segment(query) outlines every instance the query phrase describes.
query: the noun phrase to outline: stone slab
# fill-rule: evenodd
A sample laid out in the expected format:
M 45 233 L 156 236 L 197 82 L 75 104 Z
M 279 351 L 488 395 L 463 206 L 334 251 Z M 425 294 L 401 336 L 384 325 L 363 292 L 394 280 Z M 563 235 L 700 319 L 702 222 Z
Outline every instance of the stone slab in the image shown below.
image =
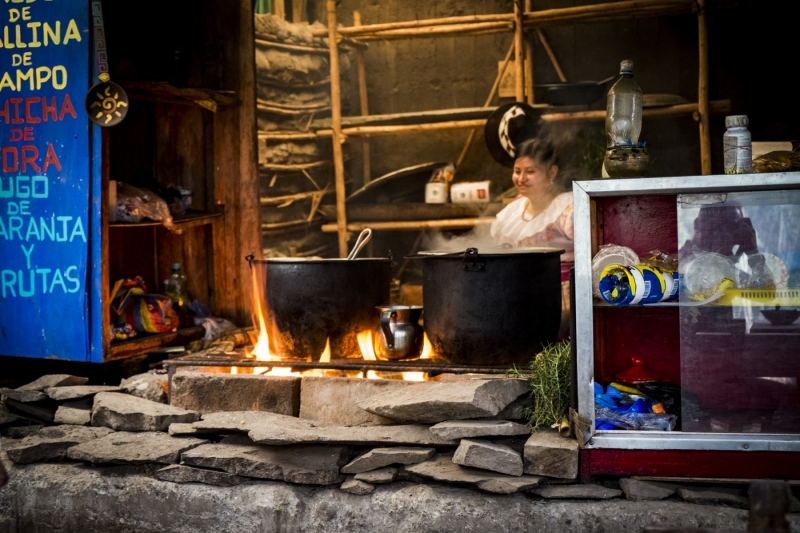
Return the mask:
M 160 480 L 176 483 L 200 483 L 218 486 L 229 487 L 241 484 L 244 480 L 244 478 L 225 472 L 190 467 L 183 465 L 170 465 L 156 472 L 155 477 Z
M 530 427 L 519 423 L 498 419 L 477 419 L 473 420 L 460 420 L 440 422 L 431 427 L 430 430 L 441 437 L 449 439 L 455 439 L 470 438 L 492 436 L 504 436 L 527 435 L 531 433 Z
M 147 373 L 139 374 L 122 380 L 120 384 L 122 391 L 141 398 L 160 403 L 168 403 L 168 378 L 166 374 L 158 374 L 149 372 Z
M 195 429 L 191 423 L 171 423 L 168 429 L 168 434 L 172 436 L 182 436 L 205 435 L 215 435 L 220 433 L 218 431 L 214 430 Z
M 452 382 L 428 382 L 418 383 L 398 391 L 392 391 L 358 402 L 360 407 L 372 413 L 398 421 L 422 423 L 435 423 L 452 420 L 494 417 L 511 403 L 522 395 L 530 392 L 527 381 L 519 379 L 478 379 L 466 381 Z
M 511 420 L 526 420 L 524 410 L 529 407 L 533 406 L 534 401 L 531 395 L 523 395 L 514 401 L 496 415 L 498 419 Z
M 462 439 L 454 454 L 452 461 L 456 464 L 510 475 L 518 477 L 523 474 L 523 464 L 522 455 L 509 447 L 475 439 Z
M 676 487 L 654 482 L 642 481 L 629 478 L 624 478 L 620 480 L 620 485 L 627 499 L 633 501 L 653 501 L 662 500 L 676 493 Z
M 19 467 L 3 459 L 10 476 L 9 484 L 0 491 L 0 530 L 4 533 L 46 532 L 73 533 L 129 531 L 146 532 L 238 532 L 275 531 L 342 533 L 363 532 L 387 533 L 408 532 L 462 533 L 469 532 L 516 533 L 527 531 L 558 533 L 613 532 L 640 532 L 648 525 L 665 524 L 675 527 L 699 527 L 747 531 L 747 511 L 725 507 L 692 505 L 677 499 L 636 503 L 625 499 L 602 501 L 549 500 L 546 504 L 537 504 L 524 494 L 498 495 L 440 483 L 420 484 L 399 481 L 387 486 L 378 486 L 370 496 L 355 497 L 336 486 L 310 488 L 279 482 L 248 482 L 235 487 L 223 488 L 199 484 L 176 484 L 159 481 L 149 473 L 135 472 L 146 467 L 101 466 L 89 468 L 82 464 L 66 463 L 35 464 Z M 800 531 L 800 513 L 789 516 L 792 531 Z
M 256 445 L 219 443 L 200 446 L 182 454 L 182 462 L 187 465 L 221 470 L 236 475 L 256 478 L 287 481 L 292 483 L 322 485 L 335 484 L 342 482 L 343 477 L 339 472 L 340 467 L 345 463 L 350 453 L 349 448 L 330 446 L 311 446 L 269 447 Z
M 552 485 L 539 488 L 531 492 L 548 499 L 584 499 L 607 500 L 617 498 L 623 494 L 623 491 L 592 484 L 576 484 L 572 485 Z
M 579 445 L 576 440 L 559 436 L 555 430 L 547 429 L 538 429 L 529 438 L 525 444 L 524 451 L 524 472 L 528 474 L 567 479 L 576 479 L 578 474 L 579 454 Z
M 381 468 L 394 464 L 405 465 L 417 464 L 425 461 L 431 458 L 436 452 L 435 448 L 399 447 L 388 447 L 384 448 L 376 448 L 368 451 L 357 457 L 342 468 L 341 472 L 348 474 L 355 474 L 372 471 Z
M 126 394 L 102 392 L 95 396 L 92 412 L 92 425 L 110 427 L 118 431 L 167 431 L 170 424 L 175 423 L 190 423 L 199 419 L 199 413 L 147 400 Z
M 301 384 L 300 405 L 300 418 L 314 420 L 344 426 L 395 424 L 393 420 L 368 412 L 358 406 L 359 402 L 385 392 L 393 391 L 415 385 L 412 381 L 377 379 L 359 379 L 324 377 L 304 377 Z
M 52 399 L 58 401 L 71 401 L 94 396 L 99 393 L 104 392 L 120 392 L 121 388 L 117 386 L 89 385 L 81 385 L 77 386 L 64 386 L 48 388 L 45 392 Z
M 193 424 L 193 428 L 233 432 L 246 432 L 254 442 L 267 445 L 318 444 L 379 445 L 383 444 L 429 446 L 456 446 L 457 442 L 439 437 L 429 431 L 428 426 L 416 425 L 372 426 L 362 426 L 350 427 L 331 425 L 316 421 L 291 417 L 265 412 L 241 412 L 204 414 L 201 421 Z
M 43 376 L 32 382 L 17 388 L 17 390 L 44 391 L 48 388 L 64 386 L 83 385 L 88 382 L 88 378 L 63 374 L 51 374 Z
M 543 478 L 525 475 L 518 477 L 501 474 L 458 465 L 452 462 L 452 454 L 438 454 L 428 461 L 405 467 L 405 472 L 414 477 L 448 483 L 473 486 L 481 490 L 502 494 L 509 494 L 533 489 L 539 485 Z
M 297 416 L 300 409 L 300 398 L 301 378 L 292 376 L 268 376 L 248 374 L 215 374 L 195 372 L 178 372 L 172 378 L 171 405 L 203 413 L 239 411 L 266 411 L 291 416 Z
M 21 390 L 6 388 L 0 388 L 0 394 L 5 398 L 14 400 L 23 403 L 31 403 L 43 401 L 48 399 L 48 396 L 43 392 L 32 390 Z
M 383 484 L 393 482 L 398 475 L 398 468 L 394 467 L 384 467 L 372 471 L 355 474 L 354 479 L 365 483 L 374 484 Z
M 45 426 L 39 425 L 28 425 L 26 426 L 11 426 L 3 429 L 2 434 L 7 437 L 13 439 L 22 439 L 28 436 L 36 433 Z
M 66 402 L 58 407 L 55 414 L 54 421 L 57 424 L 84 425 L 90 425 L 91 417 L 92 401 L 90 397 L 84 399 L 71 402 Z
M 360 495 L 367 495 L 373 492 L 375 488 L 374 485 L 368 483 L 354 478 L 348 478 L 340 487 L 340 489 L 351 494 Z
M 41 422 L 52 423 L 54 419 L 55 411 L 56 410 L 38 405 L 19 402 L 12 399 L 8 399 L 4 402 L 6 406 L 11 413 L 21 415 L 22 418 L 34 419 Z
M 53 427 L 46 427 L 34 434 L 26 437 L 8 446 L 7 452 L 9 459 L 19 464 L 28 464 L 37 462 L 60 461 L 64 460 L 69 448 L 107 435 L 113 431 L 107 428 L 94 428 L 90 427 L 62 425 Z
M 694 490 L 680 487 L 677 491 L 680 497 L 685 501 L 689 503 L 701 505 L 727 506 L 746 510 L 749 506 L 749 500 L 744 494 L 711 489 L 706 490 L 702 489 Z
M 206 440 L 191 438 L 174 438 L 160 432 L 116 432 L 100 438 L 80 444 L 69 449 L 66 455 L 69 459 L 97 464 L 119 464 L 138 465 L 151 463 L 164 464 L 174 464 L 179 462 L 180 454 L 191 449 L 206 443 Z

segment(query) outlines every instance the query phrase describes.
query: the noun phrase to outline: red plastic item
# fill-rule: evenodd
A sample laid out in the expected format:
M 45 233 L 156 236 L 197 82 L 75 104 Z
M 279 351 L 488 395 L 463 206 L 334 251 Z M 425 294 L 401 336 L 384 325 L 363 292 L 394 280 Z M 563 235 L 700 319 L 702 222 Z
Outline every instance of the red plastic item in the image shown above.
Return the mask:
M 640 357 L 633 356 L 631 359 L 633 366 L 615 376 L 620 382 L 628 384 L 636 384 L 659 380 L 659 376 L 655 373 L 649 370 L 644 367 L 644 360 Z

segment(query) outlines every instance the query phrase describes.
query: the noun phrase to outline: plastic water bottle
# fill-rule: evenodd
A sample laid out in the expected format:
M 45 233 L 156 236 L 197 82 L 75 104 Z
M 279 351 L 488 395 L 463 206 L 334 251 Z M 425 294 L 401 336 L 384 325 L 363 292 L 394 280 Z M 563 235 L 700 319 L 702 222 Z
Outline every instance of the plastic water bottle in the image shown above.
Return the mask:
M 749 122 L 747 115 L 733 115 L 725 117 L 725 125 L 727 130 L 723 136 L 724 173 L 729 174 L 741 174 L 751 172 L 752 162 L 752 151 L 751 134 L 748 130 Z
M 621 78 L 613 85 L 608 94 L 607 99 L 606 131 L 607 135 L 607 147 L 626 145 L 631 144 L 636 147 L 641 132 L 642 122 L 642 90 L 633 79 L 633 62 L 629 60 L 623 60 L 620 66 L 620 72 Z
M 166 290 L 166 294 L 172 301 L 174 306 L 178 308 L 183 308 L 188 302 L 187 287 L 187 281 L 186 277 L 182 272 L 180 263 L 172 263 L 172 273 L 169 278 L 165 280 Z

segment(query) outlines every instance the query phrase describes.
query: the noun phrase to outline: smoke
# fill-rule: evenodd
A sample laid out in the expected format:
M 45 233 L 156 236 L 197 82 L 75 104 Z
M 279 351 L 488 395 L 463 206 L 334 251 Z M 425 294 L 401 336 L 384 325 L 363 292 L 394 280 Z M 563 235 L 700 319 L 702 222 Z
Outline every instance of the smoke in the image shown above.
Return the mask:
M 422 249 L 433 251 L 462 252 L 468 248 L 478 248 L 478 250 L 492 248 L 496 248 L 497 245 L 491 235 L 491 223 L 476 225 L 472 230 L 460 235 L 447 235 L 439 230 L 429 232 L 423 240 Z

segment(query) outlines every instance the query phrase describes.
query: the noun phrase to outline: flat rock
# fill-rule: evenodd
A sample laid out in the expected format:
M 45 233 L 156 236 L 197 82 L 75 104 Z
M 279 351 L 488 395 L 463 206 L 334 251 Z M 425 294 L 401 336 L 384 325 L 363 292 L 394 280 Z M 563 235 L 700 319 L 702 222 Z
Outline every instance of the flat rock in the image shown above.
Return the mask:
M 354 479 L 363 482 L 373 484 L 381 484 L 393 482 L 398 473 L 398 468 L 394 467 L 384 467 L 372 471 L 355 474 Z
M 81 400 L 70 402 L 66 402 L 58 407 L 55 414 L 54 421 L 57 424 L 86 425 L 90 425 L 92 404 L 91 398 L 86 398 Z
M 55 387 L 66 386 L 83 385 L 88 382 L 88 378 L 63 374 L 53 374 L 43 376 L 32 382 L 17 388 L 16 390 L 43 391 L 48 388 Z
M 156 472 L 155 477 L 160 480 L 176 483 L 200 483 L 227 487 L 241 484 L 244 480 L 244 478 L 225 472 L 190 467 L 183 465 L 170 465 Z
M 372 413 L 394 420 L 423 423 L 436 423 L 451 420 L 493 417 L 522 395 L 530 392 L 527 381 L 520 379 L 478 379 L 466 381 L 454 382 L 422 382 L 402 389 L 381 394 L 369 399 L 358 402 L 360 407 Z
M 172 378 L 171 405 L 204 413 L 242 411 L 264 411 L 297 417 L 300 407 L 301 378 L 293 376 L 269 376 L 249 374 L 215 374 L 196 372 L 179 372 Z
M 7 451 L 9 459 L 18 464 L 26 464 L 38 462 L 60 461 L 65 459 L 68 448 L 108 435 L 112 430 L 105 428 L 94 428 L 90 427 L 62 425 L 53 427 L 46 427 L 34 434 L 26 437 L 15 443 L 9 445 Z
M 485 441 L 469 439 L 462 439 L 455 452 L 452 460 L 455 464 L 497 472 L 517 477 L 523 475 L 523 462 L 521 454 L 509 447 Z
M 243 412 L 203 414 L 202 421 L 192 424 L 195 429 L 211 429 L 221 431 L 247 432 L 250 438 L 256 443 L 268 445 L 307 444 L 336 444 L 375 445 L 386 444 L 432 446 L 456 446 L 457 442 L 439 437 L 429 431 L 428 427 L 420 425 L 368 426 L 349 427 L 326 424 L 320 422 L 264 412 Z
M 192 423 L 171 423 L 168 429 L 168 434 L 172 436 L 181 436 L 204 435 L 214 435 L 220 433 L 215 430 L 198 429 L 194 428 Z
M 287 481 L 291 483 L 325 485 L 340 483 L 344 478 L 339 472 L 340 467 L 345 463 L 350 453 L 349 448 L 330 446 L 311 446 L 269 447 L 256 445 L 219 443 L 200 446 L 182 454 L 182 461 L 186 465 L 217 469 L 236 475 L 255 478 Z
M 498 413 L 496 418 L 506 420 L 525 420 L 526 418 L 524 411 L 527 408 L 533 406 L 533 399 L 531 395 L 523 395 L 514 401 L 501 411 Z
M 395 424 L 393 420 L 368 412 L 358 406 L 358 402 L 368 399 L 382 393 L 393 391 L 416 385 L 410 381 L 383 379 L 359 379 L 324 377 L 303 377 L 300 393 L 300 418 L 314 420 L 344 426 L 371 425 L 380 425 Z
M 559 436 L 555 430 L 547 429 L 539 429 L 530 436 L 524 446 L 524 472 L 528 474 L 567 479 L 576 479 L 578 474 L 579 452 L 579 445 L 577 440 Z
M 14 414 L 20 415 L 24 418 L 33 419 L 41 422 L 50 423 L 54 421 L 55 410 L 50 408 L 32 404 L 17 401 L 9 398 L 5 402 L 6 407 Z
M 502 494 L 509 494 L 517 492 L 530 490 L 538 486 L 542 478 L 534 476 L 524 476 L 517 477 L 461 466 L 452 462 L 452 454 L 437 454 L 428 461 L 405 467 L 405 472 L 413 477 L 417 477 L 441 482 L 474 486 L 484 491 Z
M 675 487 L 671 487 L 664 484 L 649 482 L 628 478 L 624 478 L 620 480 L 620 485 L 627 499 L 633 501 L 652 501 L 665 499 L 676 492 Z
M 147 400 L 126 394 L 102 392 L 95 396 L 92 412 L 92 425 L 110 427 L 118 431 L 161 431 L 166 432 L 171 423 L 190 423 L 199 420 L 199 413 Z
M 683 488 L 679 488 L 677 491 L 681 498 L 686 502 L 701 505 L 721 505 L 743 509 L 747 509 L 749 505 L 749 501 L 747 497 L 740 493 L 734 493 L 711 489 L 706 490 L 700 489 L 695 490 Z
M 49 388 L 44 392 L 52 399 L 58 401 L 68 401 L 95 396 L 97 394 L 103 392 L 120 392 L 122 388 L 115 386 L 91 385 L 81 385 L 77 386 L 62 386 Z
M 368 483 L 354 478 L 348 478 L 340 487 L 340 489 L 351 494 L 360 495 L 366 495 L 372 493 L 374 490 L 374 485 Z
M 168 377 L 164 374 L 157 374 L 148 372 L 130 377 L 122 380 L 120 384 L 120 388 L 124 392 L 141 398 L 160 403 L 168 404 Z
M 420 463 L 426 461 L 432 457 L 436 452 L 435 448 L 397 447 L 388 447 L 386 448 L 374 448 L 357 457 L 341 469 L 341 472 L 347 474 L 355 474 L 372 471 L 394 464 L 408 465 Z
M 152 463 L 163 464 L 174 464 L 179 462 L 180 454 L 191 449 L 206 443 L 206 440 L 191 438 L 174 438 L 160 432 L 116 432 L 103 437 L 80 444 L 69 449 L 66 456 L 70 459 L 98 464 L 121 464 L 136 465 Z
M 2 432 L 3 435 L 9 438 L 14 439 L 22 439 L 28 436 L 36 433 L 45 426 L 39 425 L 28 425 L 26 426 L 13 426 L 5 428 Z
M 554 485 L 542 487 L 532 491 L 538 495 L 548 499 L 585 499 L 606 500 L 616 498 L 622 495 L 623 491 L 592 484 L 576 484 L 572 485 Z
M 21 390 L 5 388 L 0 388 L 0 393 L 4 398 L 13 400 L 24 403 L 32 403 L 47 400 L 48 396 L 42 392 L 33 390 Z
M 442 438 L 453 439 L 471 438 L 489 436 L 504 436 L 527 435 L 531 433 L 530 427 L 519 423 L 496 419 L 479 419 L 475 420 L 461 420 L 440 422 L 429 429 Z

